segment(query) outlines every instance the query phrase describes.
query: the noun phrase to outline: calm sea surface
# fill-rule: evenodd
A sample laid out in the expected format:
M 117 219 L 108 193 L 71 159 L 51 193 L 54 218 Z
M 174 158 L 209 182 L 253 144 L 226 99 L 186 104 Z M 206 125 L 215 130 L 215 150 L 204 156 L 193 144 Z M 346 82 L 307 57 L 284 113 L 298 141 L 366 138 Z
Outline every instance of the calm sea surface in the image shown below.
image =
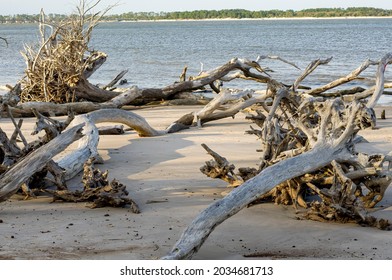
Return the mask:
M 310 61 L 319 58 L 324 59 L 333 56 L 333 60 L 326 66 L 321 66 L 303 83 L 312 86 L 322 84 L 350 72 L 361 64 L 367 58 L 378 60 L 385 54 L 392 51 L 392 19 L 323 19 L 319 20 L 265 20 L 241 21 L 138 22 L 102 23 L 96 28 L 90 45 L 93 49 L 102 51 L 108 54 L 107 62 L 90 78 L 91 82 L 104 84 L 108 82 L 122 70 L 129 69 L 129 73 L 124 77 L 129 81 L 129 85 L 137 85 L 141 87 L 160 87 L 170 84 L 178 79 L 183 67 L 187 65 L 189 74 L 194 75 L 199 72 L 201 61 L 204 65 L 204 70 L 212 69 L 236 57 L 254 59 L 259 55 L 277 55 L 295 63 L 303 70 Z M 8 38 L 9 44 L 8 49 L 0 40 L 0 85 L 16 83 L 23 75 L 25 64 L 20 52 L 25 44 L 35 44 L 38 40 L 38 30 L 36 25 L 0 25 L 0 36 Z M 293 82 L 301 72 L 293 67 L 278 61 L 265 60 L 262 64 L 276 71 L 270 75 L 287 83 Z M 250 82 L 236 82 L 225 85 L 232 87 L 242 87 L 258 89 L 263 86 Z M 372 67 L 362 75 L 370 78 L 374 77 L 376 68 Z M 386 79 L 392 77 L 392 71 L 386 72 Z

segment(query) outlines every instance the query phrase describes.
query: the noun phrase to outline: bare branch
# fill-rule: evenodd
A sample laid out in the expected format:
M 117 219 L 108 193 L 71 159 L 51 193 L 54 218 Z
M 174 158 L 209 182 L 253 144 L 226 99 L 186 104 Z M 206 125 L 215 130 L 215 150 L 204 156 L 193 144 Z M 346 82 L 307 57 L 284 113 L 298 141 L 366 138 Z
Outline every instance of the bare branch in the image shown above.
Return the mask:
M 296 91 L 300 83 L 310 74 L 320 65 L 324 65 L 329 63 L 332 59 L 332 57 L 331 57 L 324 60 L 318 59 L 311 62 L 304 71 L 301 76 L 298 77 L 295 82 L 294 82 L 292 87 L 293 91 Z
M 256 62 L 259 62 L 264 59 L 268 59 L 279 60 L 287 64 L 291 65 L 296 68 L 300 70 L 300 68 L 295 64 L 282 58 L 278 56 L 268 55 L 262 55 L 257 57 Z
M 0 37 L 0 40 L 3 40 L 5 43 L 8 48 L 8 46 L 9 44 L 6 38 L 2 37 Z

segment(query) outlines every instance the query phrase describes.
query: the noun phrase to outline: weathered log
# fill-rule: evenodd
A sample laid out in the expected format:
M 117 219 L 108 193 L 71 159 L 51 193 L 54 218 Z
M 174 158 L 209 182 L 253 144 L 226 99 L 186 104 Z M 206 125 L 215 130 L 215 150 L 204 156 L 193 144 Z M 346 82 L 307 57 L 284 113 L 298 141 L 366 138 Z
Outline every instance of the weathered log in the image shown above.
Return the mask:
M 66 171 L 65 178 L 68 180 L 78 174 L 83 169 L 83 165 L 90 157 L 100 158 L 98 154 L 97 147 L 99 139 L 99 134 L 98 129 L 95 124 L 106 122 L 112 122 L 121 123 L 132 128 L 142 137 L 157 136 L 166 133 L 165 131 L 158 131 L 152 128 L 146 121 L 146 120 L 138 115 L 131 112 L 118 109 L 104 109 L 85 114 L 76 116 L 69 126 L 72 127 L 81 123 L 85 124 L 83 131 L 84 137 L 81 138 L 78 143 L 78 148 L 67 154 L 55 159 L 59 166 Z
M 33 108 L 42 114 L 49 116 L 63 116 L 67 115 L 68 111 L 71 110 L 76 114 L 82 114 L 101 109 L 114 108 L 116 107 L 111 104 L 107 104 L 88 102 L 74 102 L 70 103 L 60 104 L 49 102 L 26 102 L 24 103 L 20 103 L 15 107 L 11 107 L 10 109 L 13 115 L 17 117 L 33 117 L 34 115 L 32 111 Z M 3 113 L 1 117 L 8 117 L 8 114 Z
M 243 72 L 245 76 L 254 78 L 261 82 L 266 83 L 270 81 L 269 77 L 254 73 L 249 71 L 253 68 L 262 73 L 263 71 L 257 62 L 243 59 L 234 58 L 225 64 L 210 71 L 203 73 L 199 76 L 194 77 L 190 80 L 175 83 L 160 89 L 149 88 L 141 89 L 141 97 L 128 104 L 144 104 L 148 102 L 165 99 L 166 100 L 176 93 L 194 90 L 201 88 L 227 75 L 232 71 L 239 70 Z M 105 102 L 115 97 L 118 93 L 103 90 L 90 84 L 86 79 L 81 79 L 76 88 L 76 95 L 80 98 L 97 102 Z
M 20 185 L 26 181 L 36 172 L 42 170 L 49 161 L 51 161 L 54 156 L 62 151 L 81 136 L 80 132 L 84 125 L 85 124 L 78 124 L 61 134 L 45 145 L 32 152 L 12 166 L 7 172 L 0 175 L 0 202 L 4 201 L 14 194 L 19 189 Z
M 164 259 L 182 259 L 189 258 L 196 253 L 205 240 L 213 230 L 217 226 L 229 217 L 235 214 L 250 203 L 279 184 L 291 179 L 319 169 L 325 166 L 334 160 L 343 161 L 352 159 L 352 155 L 350 151 L 350 140 L 355 128 L 355 121 L 360 108 L 359 104 L 354 103 L 348 112 L 347 121 L 344 131 L 340 131 L 338 138 L 333 136 L 336 132 L 327 127 L 331 120 L 335 104 L 331 102 L 322 113 L 322 122 L 320 126 L 320 130 L 317 135 L 317 140 L 311 144 L 312 149 L 304 153 L 294 157 L 286 159 L 266 168 L 257 175 L 232 191 L 224 198 L 212 204 L 198 215 L 191 224 L 184 232 L 176 244 L 171 251 Z
M 99 87 L 91 84 L 86 78 L 82 77 L 81 77 L 74 89 L 76 97 L 80 100 L 84 100 L 96 102 L 105 102 L 119 95 L 119 93 L 99 88 Z
M 172 250 L 164 259 L 182 259 L 191 258 L 193 254 L 197 252 L 206 239 L 215 227 L 231 216 L 235 214 L 259 197 L 273 188 L 277 185 L 290 179 L 316 170 L 324 166 L 335 159 L 344 159 L 349 156 L 343 145 L 333 145 L 325 143 L 320 143 L 315 149 L 300 155 L 280 162 L 265 169 L 255 177 L 247 181 L 243 184 L 230 192 L 226 197 L 212 204 L 197 216 L 184 232 Z
M 76 102 L 60 104 L 49 102 L 30 102 L 20 103 L 14 107 L 9 107 L 12 115 L 20 117 L 29 117 L 34 116 L 33 109 L 42 114 L 53 116 L 62 116 L 67 115 L 70 110 L 76 114 L 82 114 L 91 112 L 97 110 L 103 109 L 120 108 L 136 99 L 141 96 L 141 91 L 137 87 L 133 87 L 123 93 L 119 93 L 109 101 L 103 103 L 85 102 Z M 10 115 L 7 113 L 3 113 L 2 116 L 8 117 Z
M 363 222 L 383 227 L 389 223 L 385 221 L 377 222 L 377 219 L 369 218 L 363 210 L 364 203 L 371 207 L 381 200 L 387 186 L 390 182 L 389 175 L 382 175 L 378 180 L 370 179 L 369 182 L 375 182 L 376 188 L 368 183 L 369 193 L 369 202 L 365 197 L 362 201 L 358 199 L 359 191 L 355 184 L 344 172 L 343 168 L 350 170 L 347 166 L 340 166 L 337 162 L 347 162 L 356 169 L 360 166 L 368 168 L 365 162 L 359 163 L 354 152 L 352 140 L 358 130 L 373 125 L 374 121 L 371 111 L 383 90 L 384 84 L 384 71 L 386 66 L 390 61 L 391 54 L 387 54 L 379 63 L 376 86 L 371 90 L 367 90 L 373 94 L 366 107 L 362 107 L 354 101 L 349 104 L 345 104 L 337 99 L 333 102 L 317 103 L 326 99 L 322 98 L 313 98 L 304 93 L 301 98 L 291 92 L 296 90 L 299 83 L 321 63 L 326 63 L 330 60 L 322 61 L 318 60 L 310 64 L 303 74 L 296 81 L 291 88 L 275 83 L 272 88 L 274 101 L 266 119 L 262 122 L 263 128 L 261 137 L 266 145 L 263 149 L 265 163 L 260 166 L 261 172 L 238 187 L 221 200 L 212 204 L 198 216 L 184 232 L 172 250 L 164 259 L 179 259 L 191 257 L 200 247 L 215 227 L 257 198 L 268 193 L 278 185 L 286 182 L 291 189 L 290 180 L 318 170 L 332 163 L 338 182 L 334 187 L 335 193 L 330 195 L 341 197 L 340 203 L 344 204 L 348 208 L 343 208 L 337 205 L 343 214 L 352 219 L 358 218 Z M 287 147 L 282 150 L 280 145 L 286 141 L 281 132 L 288 133 L 283 131 L 282 119 L 288 128 L 296 135 L 293 128 L 297 127 L 304 136 L 295 141 L 299 146 L 299 152 L 291 155 L 286 153 Z M 315 90 L 316 95 L 321 93 L 328 89 L 357 77 L 360 72 L 374 62 L 367 61 L 346 77 L 329 84 L 324 88 Z M 321 196 L 325 195 L 316 186 L 308 182 L 310 187 Z M 291 197 L 298 196 L 300 189 L 297 188 Z M 367 96 L 362 93 L 355 98 L 366 98 Z M 390 174 L 391 170 L 381 171 Z M 340 215 L 338 210 L 333 216 Z M 278 115 L 278 107 L 282 113 Z M 277 159 L 276 155 L 284 155 Z M 333 204 L 326 207 L 335 207 Z
M 189 113 L 183 116 L 179 119 L 171 124 L 170 126 L 166 128 L 167 133 L 174 133 L 179 131 L 185 129 L 189 128 L 193 123 L 194 115 L 194 113 Z

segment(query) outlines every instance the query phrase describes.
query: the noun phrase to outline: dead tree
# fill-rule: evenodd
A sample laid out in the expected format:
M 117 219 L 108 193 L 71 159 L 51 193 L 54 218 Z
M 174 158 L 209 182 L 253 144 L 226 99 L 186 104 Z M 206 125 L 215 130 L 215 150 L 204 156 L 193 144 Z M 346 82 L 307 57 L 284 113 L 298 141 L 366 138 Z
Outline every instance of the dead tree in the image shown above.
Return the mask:
M 309 217 L 315 216 L 320 220 L 355 220 L 361 223 L 384 228 L 391 227 L 388 221 L 375 219 L 367 215 L 366 208 L 373 207 L 381 200 L 386 189 L 391 181 L 391 157 L 387 155 L 364 155 L 355 151 L 355 137 L 358 130 L 375 126 L 374 107 L 383 91 L 385 67 L 392 62 L 392 54 L 386 54 L 378 64 L 376 86 L 371 90 L 353 94 L 347 103 L 347 98 L 328 98 L 322 93 L 356 77 L 373 62 L 367 61 L 359 68 L 345 77 L 328 84 L 321 89 L 315 89 L 302 92 L 298 90 L 298 85 L 302 81 L 320 65 L 328 63 L 330 59 L 313 61 L 290 87 L 277 83 L 270 83 L 270 89 L 273 102 L 263 115 L 259 109 L 259 116 L 254 117 L 261 129 L 253 133 L 260 137 L 262 145 L 262 160 L 257 171 L 252 178 L 241 179 L 241 174 L 234 174 L 234 168 L 227 161 L 207 147 L 207 152 L 214 157 L 216 161 L 208 162 L 201 171 L 209 176 L 221 178 L 232 184 L 234 178 L 238 181 L 244 181 L 241 185 L 234 189 L 224 198 L 212 204 L 198 215 L 187 228 L 165 259 L 179 259 L 190 258 L 197 252 L 211 232 L 222 222 L 256 200 L 273 196 L 276 202 L 288 201 L 310 208 Z M 302 195 L 306 186 L 320 197 L 322 202 L 306 202 Z M 370 99 L 365 103 L 360 100 L 367 97 L 371 91 Z

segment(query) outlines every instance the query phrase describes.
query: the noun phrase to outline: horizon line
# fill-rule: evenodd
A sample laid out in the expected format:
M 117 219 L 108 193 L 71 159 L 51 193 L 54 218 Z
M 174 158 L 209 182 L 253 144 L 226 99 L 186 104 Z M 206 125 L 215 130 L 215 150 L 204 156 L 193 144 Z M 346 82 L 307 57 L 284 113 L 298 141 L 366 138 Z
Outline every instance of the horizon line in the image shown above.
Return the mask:
M 182 13 L 186 12 L 209 11 L 228 11 L 237 10 L 253 12 L 258 12 L 263 11 L 267 12 L 272 11 L 279 11 L 283 12 L 292 11 L 297 12 L 315 10 L 323 10 L 321 9 L 329 10 L 333 10 L 364 9 L 373 9 L 385 11 L 392 11 L 392 8 L 390 9 L 366 6 L 354 6 L 345 8 L 341 7 L 327 7 L 311 8 L 297 9 L 299 10 L 293 9 L 272 9 L 262 10 L 264 9 L 253 10 L 241 8 L 214 9 L 203 9 L 187 10 L 179 11 L 181 10 L 165 11 L 129 11 L 121 13 L 110 13 L 110 9 L 107 14 L 109 16 L 126 14 L 127 13 L 152 13 L 156 14 L 163 13 Z M 6 16 L 25 15 L 29 15 L 33 16 L 41 14 L 39 13 L 16 13 L 14 14 L 0 14 L 0 16 Z M 48 14 L 65 15 L 72 15 L 74 12 L 67 14 L 57 13 L 51 12 Z M 41 9 L 45 12 L 45 8 L 39 8 Z

